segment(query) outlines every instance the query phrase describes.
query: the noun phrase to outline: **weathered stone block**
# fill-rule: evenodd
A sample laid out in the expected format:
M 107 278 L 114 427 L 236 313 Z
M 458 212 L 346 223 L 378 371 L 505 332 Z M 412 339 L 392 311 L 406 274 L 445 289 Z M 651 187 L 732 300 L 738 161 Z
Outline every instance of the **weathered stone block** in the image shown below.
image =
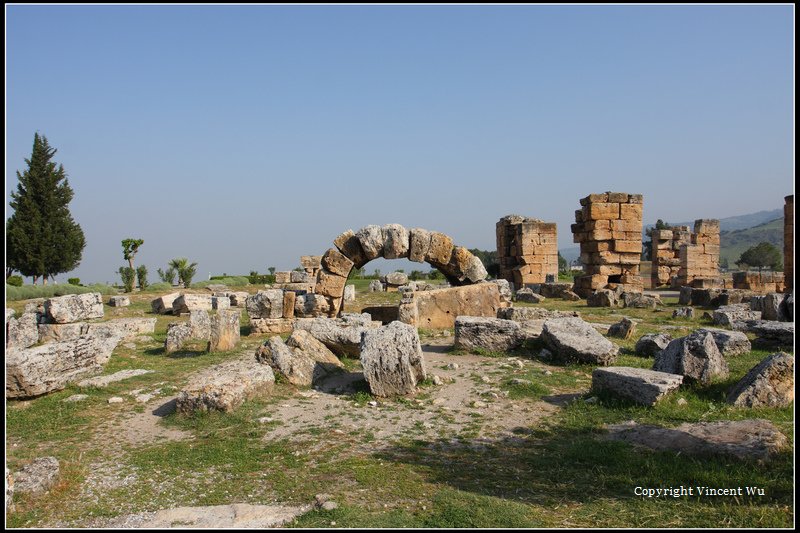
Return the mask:
M 705 384 L 709 384 L 714 378 L 726 378 L 729 372 L 727 363 L 718 349 L 710 332 L 704 331 L 697 331 L 687 336 L 673 340 L 667 347 L 656 355 L 653 370 L 683 375 L 687 379 Z
M 355 232 L 364 253 L 364 256 L 368 261 L 383 256 L 383 251 L 384 241 L 383 230 L 381 226 L 373 225 L 368 225 Z
M 210 326 L 210 338 L 207 350 L 210 352 L 216 352 L 234 350 L 240 339 L 240 311 L 228 309 L 226 310 L 221 310 L 215 315 L 211 317 Z
M 454 347 L 469 350 L 481 349 L 496 352 L 506 352 L 520 346 L 525 339 L 524 335 L 518 322 L 496 318 L 463 316 L 458 316 L 455 321 L 455 336 Z
M 416 308 L 417 326 L 434 329 L 454 327 L 456 316 L 472 316 L 495 317 L 498 310 L 501 306 L 500 293 L 497 285 L 492 283 L 478 283 L 478 284 L 410 293 L 412 298 L 412 305 Z
M 415 391 L 417 383 L 424 380 L 426 376 L 420 343 L 416 328 L 400 322 L 393 322 L 389 325 L 366 331 L 360 344 L 361 361 L 365 377 L 374 395 L 382 397 L 409 394 Z
M 362 334 L 367 330 L 375 328 L 378 324 L 373 323 L 370 315 L 364 313 L 359 315 L 355 314 L 343 313 L 341 317 L 336 319 L 323 318 L 303 319 L 295 319 L 295 330 L 306 330 L 315 338 L 324 344 L 336 354 L 343 355 L 358 356 Z
M 47 322 L 62 324 L 98 318 L 102 318 L 104 315 L 102 297 L 100 293 L 85 293 L 87 294 L 69 295 L 57 297 L 47 299 L 44 303 L 44 309 Z
M 421 228 L 414 228 L 410 230 L 409 244 L 410 242 L 409 253 L 409 260 L 420 263 L 425 261 L 431 245 L 431 232 Z
M 225 362 L 202 371 L 192 376 L 187 385 L 178 395 L 176 403 L 177 412 L 184 414 L 216 410 L 227 412 L 232 411 L 249 399 L 268 395 L 274 384 L 274 374 L 270 366 L 258 363 L 251 355 L 243 358 Z
M 387 259 L 405 258 L 409 256 L 410 239 L 408 230 L 400 224 L 387 224 L 382 227 L 384 239 L 383 250 L 383 257 Z
M 786 407 L 794 400 L 794 357 L 785 353 L 775 353 L 766 358 L 748 372 L 729 393 L 727 400 L 729 404 L 742 407 Z
M 258 293 L 248 296 L 246 300 L 246 309 L 250 318 L 271 318 L 275 319 L 283 317 L 283 295 L 284 291 L 280 289 L 259 290 Z
M 122 307 L 129 306 L 131 302 L 129 297 L 125 296 L 113 296 L 109 298 L 108 305 L 112 307 Z
M 188 313 L 192 311 L 202 310 L 207 311 L 212 310 L 212 298 L 210 295 L 202 294 L 182 294 L 172 302 L 172 314 L 177 315 Z
M 643 336 L 638 340 L 635 346 L 635 353 L 642 356 L 653 357 L 662 350 L 667 347 L 672 338 L 669 334 L 661 333 L 651 333 Z
M 540 337 L 557 359 L 563 362 L 584 362 L 608 366 L 614 363 L 619 348 L 600 334 L 590 325 L 581 319 L 571 317 L 550 319 L 544 322 L 542 333 Z
M 322 268 L 331 273 L 347 278 L 349 275 L 353 267 L 353 261 L 343 254 L 332 248 L 331 248 L 322 256 Z
M 638 368 L 624 367 L 595 368 L 592 373 L 592 391 L 596 393 L 601 392 L 608 392 L 646 406 L 653 406 L 662 398 L 680 386 L 683 380 L 683 376 Z

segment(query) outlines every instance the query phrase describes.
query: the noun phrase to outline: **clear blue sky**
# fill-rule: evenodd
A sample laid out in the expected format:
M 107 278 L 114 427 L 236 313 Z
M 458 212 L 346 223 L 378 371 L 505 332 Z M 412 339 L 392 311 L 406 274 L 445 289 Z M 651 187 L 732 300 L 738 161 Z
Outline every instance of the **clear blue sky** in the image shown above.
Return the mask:
M 181 255 L 199 263 L 198 280 L 211 273 L 241 273 L 298 267 L 300 255 L 322 253 L 342 230 L 392 222 L 442 231 L 466 247 L 495 249 L 495 221 L 511 212 L 557 222 L 560 247 L 572 246 L 569 227 L 580 196 L 608 190 L 643 193 L 645 223 L 725 217 L 782 207 L 784 196 L 794 192 L 794 7 L 786 6 L 16 6 L 6 6 L 6 208 L 37 131 L 47 136 L 76 193 L 70 209 L 88 237 L 82 263 L 71 275 L 88 282 L 115 281 L 123 259 L 120 241 L 128 236 L 146 240 L 135 261 L 154 270 Z M 397 260 L 381 270 L 407 266 Z

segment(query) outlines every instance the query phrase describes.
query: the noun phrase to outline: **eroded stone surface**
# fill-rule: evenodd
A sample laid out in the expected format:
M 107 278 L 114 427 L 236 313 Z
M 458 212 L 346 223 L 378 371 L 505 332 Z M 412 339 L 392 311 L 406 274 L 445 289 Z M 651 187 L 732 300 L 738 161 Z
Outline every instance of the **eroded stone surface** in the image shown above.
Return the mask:
M 192 376 L 184 389 L 178 394 L 176 407 L 179 412 L 186 414 L 196 411 L 204 411 L 217 410 L 228 412 L 238 408 L 245 400 L 258 396 L 268 395 L 274 384 L 274 374 L 270 366 L 259 363 L 251 355 L 222 363 L 204 370 Z
M 159 314 L 168 314 L 172 312 L 172 307 L 174 300 L 181 296 L 181 293 L 177 292 L 173 292 L 159 297 L 151 301 L 151 308 L 154 313 Z
M 386 326 L 365 331 L 360 346 L 361 355 L 360 357 L 365 377 L 373 394 L 382 397 L 408 394 L 415 391 L 417 383 L 425 379 L 426 375 L 418 333 L 415 327 L 396 321 Z
M 172 314 L 178 315 L 195 311 L 209 311 L 213 308 L 211 295 L 206 294 L 182 294 L 172 302 Z
M 650 406 L 654 405 L 663 397 L 680 386 L 683 380 L 683 376 L 638 368 L 622 367 L 594 368 L 592 375 L 592 392 L 607 391 L 640 404 Z
M 367 330 L 377 328 L 380 324 L 375 324 L 368 313 L 358 314 L 343 313 L 341 317 L 336 319 L 325 318 L 299 319 L 295 320 L 295 330 L 306 330 L 316 339 L 320 341 L 336 354 L 343 355 L 358 356 L 362 334 Z
M 729 372 L 727 363 L 718 349 L 711 333 L 707 331 L 697 331 L 687 336 L 671 341 L 668 346 L 656 355 L 653 370 L 675 374 L 679 374 L 690 380 L 697 381 L 703 384 L 708 384 L 715 378 L 725 378 Z
M 727 403 L 741 407 L 787 407 L 794 399 L 794 356 L 781 352 L 770 355 L 749 371 L 734 387 L 728 395 Z
M 636 333 L 636 323 L 625 316 L 618 322 L 609 327 L 608 334 L 609 337 L 615 337 L 623 339 L 629 339 Z
M 99 318 L 104 316 L 102 297 L 100 293 L 85 293 L 87 294 L 68 295 L 46 299 L 44 303 L 44 309 L 47 322 L 61 324 Z
M 468 350 L 482 349 L 494 352 L 505 352 L 520 346 L 526 338 L 519 323 L 514 321 L 488 317 L 458 316 L 455 321 L 455 347 Z
M 633 421 L 608 426 L 607 439 L 622 441 L 660 451 L 669 451 L 692 456 L 724 455 L 742 459 L 768 460 L 775 454 L 787 446 L 787 439 L 770 421 L 758 419 L 715 422 L 685 423 L 673 428 L 639 424 Z
M 745 354 L 750 352 L 752 348 L 751 343 L 747 336 L 743 332 L 727 330 L 715 328 L 703 328 L 697 331 L 707 331 L 711 333 L 718 348 L 723 356 L 733 356 Z
M 240 310 L 222 309 L 210 319 L 210 335 L 208 347 L 208 351 L 213 352 L 234 350 L 240 339 Z
M 642 356 L 653 357 L 662 350 L 667 347 L 672 338 L 669 334 L 661 333 L 650 333 L 642 336 L 637 342 L 635 346 L 635 353 Z
M 64 388 L 68 383 L 87 376 L 101 372 L 121 338 L 117 336 L 83 335 L 75 339 L 42 345 L 29 348 L 8 350 L 6 354 L 6 398 L 20 398 L 33 397 Z
M 206 529 L 245 529 L 275 528 L 286 524 L 302 514 L 311 510 L 312 506 L 253 505 L 242 503 L 228 505 L 193 507 L 182 507 L 162 510 L 152 513 L 142 513 L 114 518 L 107 524 L 108 528 L 132 528 L 155 529 L 175 528 Z
M 43 457 L 35 459 L 16 474 L 14 476 L 14 490 L 19 493 L 40 494 L 47 492 L 57 481 L 60 469 L 58 460 L 54 457 Z
M 607 366 L 613 364 L 619 349 L 618 347 L 599 333 L 588 323 L 577 317 L 551 318 L 544 323 L 541 338 L 557 360 L 564 362 L 584 362 Z
M 27 348 L 37 343 L 39 338 L 37 319 L 37 315 L 31 312 L 23 313 L 19 318 L 15 318 L 8 313 L 9 309 L 7 309 L 6 316 L 6 349 L 20 348 Z
M 258 318 L 277 319 L 283 317 L 283 290 L 278 289 L 259 290 L 255 295 L 249 295 L 246 299 L 246 307 L 248 315 L 251 319 Z

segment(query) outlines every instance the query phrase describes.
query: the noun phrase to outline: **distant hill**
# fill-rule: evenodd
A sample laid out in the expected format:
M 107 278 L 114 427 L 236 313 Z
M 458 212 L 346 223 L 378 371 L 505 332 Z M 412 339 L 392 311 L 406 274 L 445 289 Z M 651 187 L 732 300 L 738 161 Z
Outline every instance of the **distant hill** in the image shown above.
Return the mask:
M 720 228 L 722 232 L 726 231 L 730 232 L 750 228 L 770 222 L 783 217 L 783 208 L 767 211 L 760 211 L 755 213 L 724 218 L 720 219 Z M 664 221 L 671 226 L 688 226 L 693 229 L 694 221 L 673 222 L 669 221 Z M 655 226 L 654 223 L 643 226 L 645 230 Z
M 782 215 L 780 218 L 748 228 L 731 231 L 721 231 L 720 238 L 721 242 L 720 255 L 720 260 L 723 265 L 726 258 L 730 269 L 736 269 L 735 263 L 744 251 L 757 244 L 765 241 L 775 245 L 783 253 L 783 227 L 784 223 Z

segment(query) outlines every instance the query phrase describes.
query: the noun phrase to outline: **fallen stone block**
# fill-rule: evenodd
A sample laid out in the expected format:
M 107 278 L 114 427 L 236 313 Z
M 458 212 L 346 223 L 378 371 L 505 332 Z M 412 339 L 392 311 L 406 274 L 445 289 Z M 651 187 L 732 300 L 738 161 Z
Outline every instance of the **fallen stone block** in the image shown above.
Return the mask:
M 659 305 L 663 305 L 663 304 L 659 296 L 655 295 L 649 295 L 637 292 L 623 292 L 621 296 L 621 300 L 625 308 L 645 308 L 654 309 Z
M 82 380 L 77 383 L 77 387 L 86 387 L 105 388 L 111 383 L 154 372 L 152 370 L 138 369 L 132 369 L 130 370 L 123 370 L 110 375 L 93 377 Z
M 750 352 L 752 348 L 751 343 L 747 336 L 743 332 L 712 328 L 703 328 L 697 331 L 706 331 L 711 333 L 720 352 L 724 356 L 735 356 L 744 354 Z
M 472 350 L 481 349 L 496 352 L 506 352 L 521 345 L 525 338 L 519 323 L 514 321 L 495 318 L 481 317 L 460 316 L 455 319 L 455 337 L 454 346 L 461 349 Z
M 712 319 L 713 323 L 717 325 L 730 326 L 735 322 L 739 321 L 754 320 L 759 320 L 761 317 L 761 311 L 751 311 L 748 304 L 734 304 L 720 307 L 713 312 Z
M 587 296 L 587 306 L 592 307 L 617 307 L 619 303 L 618 293 L 614 290 L 606 289 L 601 289 Z
M 37 315 L 31 312 L 23 313 L 19 318 L 15 318 L 8 313 L 9 309 L 6 310 L 6 340 L 5 345 L 7 349 L 20 348 L 18 349 L 27 348 L 39 342 L 39 336 L 37 320 Z
M 185 343 L 193 337 L 193 329 L 188 323 L 171 323 L 167 325 L 165 345 L 165 353 L 172 353 L 181 349 Z
M 636 323 L 624 316 L 620 321 L 610 326 L 607 335 L 610 337 L 615 337 L 623 339 L 629 339 L 635 334 L 636 328 Z
M 283 290 L 278 289 L 259 290 L 255 295 L 249 295 L 246 299 L 246 308 L 250 319 L 259 318 L 277 319 L 283 317 Z
M 100 293 L 85 293 L 87 294 L 68 295 L 46 299 L 44 303 L 45 319 L 48 323 L 55 323 L 62 324 L 98 318 L 102 318 L 104 315 L 102 297 Z
M 635 354 L 648 357 L 653 357 L 662 350 L 667 347 L 672 338 L 669 334 L 661 333 L 650 333 L 642 336 L 637 342 L 635 346 Z
M 127 318 L 113 319 L 106 322 L 92 323 L 84 324 L 84 332 L 91 335 L 95 334 L 116 335 L 120 336 L 124 340 L 130 340 L 142 334 L 155 333 L 156 318 Z
M 759 320 L 735 321 L 732 326 L 736 331 L 743 331 L 755 334 L 757 338 L 752 345 L 762 348 L 772 348 L 777 349 L 783 347 L 794 347 L 794 322 L 782 322 Z
M 573 362 L 589 363 L 607 366 L 613 364 L 619 349 L 618 347 L 600 334 L 588 323 L 577 317 L 568 317 L 550 319 L 544 322 L 541 338 L 547 347 L 553 354 L 555 359 L 566 363 Z
M 653 406 L 663 397 L 680 386 L 683 380 L 683 376 L 638 368 L 623 367 L 594 368 L 592 375 L 592 392 L 596 393 L 605 391 L 643 405 Z
M 729 371 L 727 363 L 718 349 L 711 333 L 707 331 L 697 331 L 687 336 L 671 341 L 668 346 L 655 356 L 653 370 L 675 374 L 679 374 L 692 381 L 697 381 L 703 384 L 708 384 L 715 378 L 723 378 L 728 376 Z
M 516 301 L 536 304 L 540 303 L 546 299 L 545 297 L 535 293 L 529 288 L 522 288 L 517 291 L 515 295 Z
M 787 439 L 770 421 L 758 419 L 712 422 L 685 423 L 673 428 L 639 424 L 633 421 L 608 426 L 607 439 L 626 442 L 658 451 L 668 451 L 690 456 L 711 456 L 718 455 L 731 456 L 740 460 L 753 459 L 762 462 L 767 461 L 787 446 Z
M 371 281 L 369 285 L 369 292 L 384 292 L 385 290 L 383 285 L 378 279 Z
M 8 350 L 6 354 L 6 398 L 28 398 L 63 389 L 70 382 L 101 372 L 111 356 L 114 349 L 121 340 L 119 336 L 83 335 L 75 339 L 42 345 L 29 348 Z
M 212 310 L 212 296 L 205 294 L 182 294 L 172 302 L 172 314 L 176 316 L 194 311 L 208 311 Z
M 344 301 L 355 301 L 356 297 L 355 285 L 350 284 L 345 286 L 343 297 L 344 297 Z
M 252 335 L 290 333 L 294 328 L 295 319 L 283 318 L 277 319 L 250 319 L 250 324 L 251 328 L 250 333 Z
M 507 307 L 498 309 L 497 314 L 497 318 L 516 321 L 520 322 L 524 321 L 566 317 L 580 317 L 579 311 L 567 311 L 549 310 L 544 308 L 532 307 Z
M 693 307 L 681 307 L 673 311 L 672 318 L 694 318 L 695 315 Z
M 358 356 L 362 335 L 365 331 L 377 328 L 379 325 L 373 322 L 369 314 L 357 314 L 343 313 L 341 317 L 335 319 L 327 318 L 295 319 L 295 330 L 304 330 L 309 332 L 313 337 L 321 342 L 336 354 L 341 355 Z
M 794 357 L 783 352 L 770 355 L 749 371 L 733 388 L 727 398 L 727 403 L 741 407 L 786 407 L 794 400 Z
M 109 298 L 108 305 L 112 307 L 122 307 L 129 306 L 131 302 L 129 297 L 125 296 L 113 296 Z
M 308 387 L 315 385 L 331 374 L 340 370 L 343 366 L 337 357 L 323 344 L 312 337 L 308 331 L 302 330 L 296 330 L 285 344 L 279 336 L 272 337 L 261 346 L 256 353 L 256 359 L 271 366 L 275 373 L 282 375 L 291 383 L 297 386 Z
M 213 352 L 234 350 L 240 339 L 240 310 L 222 309 L 215 315 L 211 317 L 210 324 L 210 335 L 207 351 Z
M 385 326 L 364 332 L 360 347 L 360 357 L 365 377 L 374 395 L 383 397 L 409 394 L 415 391 L 417 384 L 425 379 L 426 375 L 417 329 L 397 321 Z
M 172 313 L 172 307 L 174 300 L 181 296 L 181 293 L 177 292 L 174 293 L 166 294 L 151 301 L 151 308 L 154 313 L 159 314 L 168 314 Z
M 231 307 L 231 301 L 230 297 L 226 296 L 212 296 L 212 309 L 217 310 L 223 309 L 227 309 Z
M 178 413 L 189 414 L 197 411 L 202 412 L 214 410 L 229 412 L 240 406 L 245 400 L 268 395 L 274 384 L 274 374 L 270 366 L 259 363 L 250 355 L 213 366 L 194 375 L 184 389 L 178 395 L 176 405 Z
M 416 313 L 411 313 L 417 321 L 414 325 L 425 328 L 436 329 L 453 328 L 456 316 L 473 316 L 496 317 L 498 309 L 506 305 L 501 303 L 498 285 L 491 283 L 478 283 L 476 284 L 410 293 L 405 293 L 411 297 L 410 305 L 416 307 Z

